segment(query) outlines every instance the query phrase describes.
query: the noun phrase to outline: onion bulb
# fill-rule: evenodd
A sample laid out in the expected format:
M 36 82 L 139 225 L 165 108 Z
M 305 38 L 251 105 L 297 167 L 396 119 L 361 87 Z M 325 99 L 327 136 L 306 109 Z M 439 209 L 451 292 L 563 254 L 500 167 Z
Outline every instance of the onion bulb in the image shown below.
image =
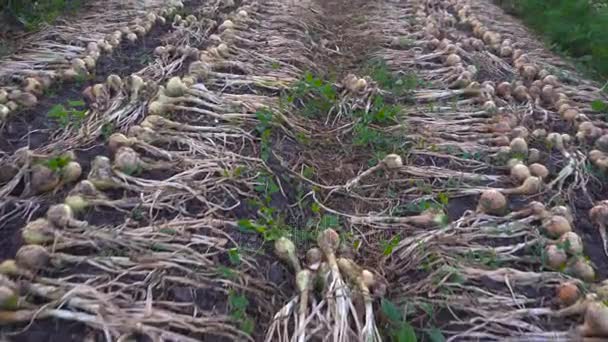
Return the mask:
M 532 163 L 533 164 L 529 166 L 531 166 L 541 160 L 541 151 L 535 148 L 531 148 L 529 149 L 528 162 Z
M 23 245 L 17 252 L 15 256 L 15 261 L 17 266 L 33 271 L 37 271 L 44 268 L 49 264 L 51 256 L 47 250 L 43 247 L 39 245 Z
M 564 248 L 567 253 L 571 255 L 577 255 L 582 254 L 583 250 L 583 244 L 582 240 L 580 236 L 574 232 L 566 232 L 560 237 L 559 241 L 560 245 Z
M 557 289 L 557 297 L 561 306 L 567 307 L 573 304 L 578 301 L 581 296 L 580 290 L 575 282 L 569 281 L 561 284 Z
M 9 108 L 7 106 L 0 104 L 0 123 L 7 120 L 5 119 L 7 119 L 10 112 Z
M 1 89 L 0 87 L 0 104 L 5 104 L 8 100 L 8 93 L 5 89 Z
M 520 154 L 527 157 L 529 151 L 527 142 L 523 138 L 519 137 L 517 137 L 512 140 L 510 144 L 511 151 L 514 153 Z
M 323 260 L 323 254 L 321 250 L 318 248 L 314 247 L 310 249 L 309 249 L 306 254 L 306 259 L 307 267 L 312 270 L 315 271 L 319 268 L 321 263 Z
M 558 215 L 553 215 L 543 221 L 542 225 L 545 230 L 549 236 L 554 238 L 558 238 L 568 232 L 573 231 L 569 222 L 565 217 Z
M 97 156 L 91 164 L 91 170 L 88 175 L 87 179 L 98 189 L 103 191 L 104 190 L 112 189 L 117 187 L 116 183 L 113 179 L 113 175 L 110 161 L 107 157 L 103 156 Z
M 41 164 L 37 164 L 31 167 L 30 181 L 30 185 L 33 192 L 38 194 L 48 192 L 52 190 L 60 184 L 60 178 L 58 174 L 49 168 Z
M 511 168 L 510 173 L 511 177 L 517 182 L 520 183 L 524 181 L 529 177 L 531 176 L 531 174 L 529 168 L 525 165 L 521 163 L 516 165 L 515 165 Z
M 79 163 L 75 161 L 70 161 L 62 168 L 61 173 L 61 180 L 65 183 L 72 183 L 78 180 L 80 177 L 82 173 L 82 169 Z
M 46 217 L 49 222 L 56 226 L 61 228 L 76 227 L 82 227 L 86 225 L 86 222 L 74 219 L 74 215 L 72 210 L 69 205 L 63 204 L 57 204 L 52 206 L 47 210 Z
M 591 282 L 595 280 L 595 272 L 593 268 L 586 259 L 582 256 L 578 256 L 568 265 L 567 270 L 568 273 L 578 278 L 588 282 Z
M 549 175 L 549 171 L 548 170 L 544 165 L 538 163 L 534 163 L 529 166 L 529 170 L 531 174 L 532 175 L 538 177 L 542 179 L 546 179 Z
M 6 286 L 0 286 L 0 309 L 5 310 L 13 311 L 18 309 L 19 305 L 19 297 L 17 293 L 12 289 Z
M 39 96 L 43 94 L 44 90 L 44 88 L 41 82 L 37 79 L 33 77 L 29 77 L 25 79 L 25 81 L 24 90 L 29 93 L 31 93 Z
M 603 152 L 608 153 L 608 134 L 605 134 L 598 138 L 595 143 L 595 147 L 599 150 Z
M 143 164 L 140 158 L 138 153 L 131 148 L 126 146 L 122 146 L 116 153 L 114 160 L 114 167 L 119 170 L 127 174 L 132 174 L 138 172 L 142 168 Z
M 390 170 L 395 170 L 401 168 L 403 165 L 402 159 L 399 155 L 395 154 L 389 154 L 383 158 L 382 163 Z
M 446 64 L 449 66 L 455 66 L 461 63 L 461 59 L 459 55 L 455 54 L 450 54 L 446 59 Z
M 558 270 L 563 267 L 566 263 L 568 259 L 566 252 L 562 249 L 554 245 L 547 245 L 545 248 L 545 254 L 547 266 L 554 270 Z
M 585 311 L 584 322 L 578 329 L 578 330 L 582 336 L 586 337 L 597 338 L 589 340 L 605 340 L 608 336 L 608 308 L 604 302 L 594 301 L 588 304 Z
M 578 117 L 579 113 L 576 109 L 572 108 L 568 108 L 570 109 L 567 109 L 563 112 L 562 117 L 565 120 L 571 122 L 573 121 Z
M 188 87 L 182 82 L 181 78 L 176 76 L 177 77 L 172 77 L 168 82 L 166 88 L 166 95 L 170 97 L 180 97 L 184 95 L 188 90 Z
M 486 190 L 482 193 L 478 202 L 477 211 L 488 214 L 495 215 L 504 215 L 507 210 L 507 199 L 503 194 L 496 190 L 490 189 L 491 190 Z
M 48 220 L 43 218 L 40 218 L 33 221 L 31 221 L 22 229 L 21 234 L 23 241 L 27 244 L 31 244 L 42 245 L 47 244 L 53 242 L 55 238 L 54 229 L 52 225 Z
M 300 271 L 301 269 L 299 261 L 296 255 L 294 243 L 290 239 L 282 237 L 275 241 L 274 248 L 275 246 L 275 253 L 281 260 L 285 262 L 293 268 L 296 273 Z
M 233 22 L 231 20 L 227 19 L 218 27 L 219 32 L 222 32 L 227 29 L 233 29 L 235 26 Z
M 327 229 L 321 232 L 320 232 L 317 238 L 317 243 L 319 247 L 323 252 L 327 256 L 334 255 L 339 246 L 340 242 L 340 238 L 338 234 L 335 230 L 331 229 Z

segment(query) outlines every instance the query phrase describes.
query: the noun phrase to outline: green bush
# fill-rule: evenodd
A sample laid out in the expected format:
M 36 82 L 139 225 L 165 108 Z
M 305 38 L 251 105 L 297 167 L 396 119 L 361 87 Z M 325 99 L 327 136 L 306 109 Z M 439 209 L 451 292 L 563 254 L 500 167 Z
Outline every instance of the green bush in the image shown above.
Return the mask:
M 597 78 L 608 79 L 608 6 L 601 6 L 601 1 L 579 0 L 499 0 L 499 3 L 519 17 L 529 26 L 544 35 L 556 50 L 571 57 L 577 62 L 593 73 Z
M 32 30 L 37 28 L 42 24 L 46 22 L 52 22 L 58 16 L 64 13 L 73 11 L 79 7 L 84 0 L 0 0 L 0 10 L 4 20 L 8 20 L 23 25 L 26 30 Z

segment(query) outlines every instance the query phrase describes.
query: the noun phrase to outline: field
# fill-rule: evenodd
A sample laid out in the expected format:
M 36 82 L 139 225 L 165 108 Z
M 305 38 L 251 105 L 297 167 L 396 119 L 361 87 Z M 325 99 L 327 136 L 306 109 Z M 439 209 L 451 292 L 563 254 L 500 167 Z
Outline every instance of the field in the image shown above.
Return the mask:
M 9 25 L 0 56 L 0 341 L 184 341 L 373 342 L 458 341 L 608 341 L 608 194 L 608 101 L 601 63 L 589 63 L 582 73 L 579 61 L 557 54 L 522 22 L 542 31 L 525 17 L 520 22 L 491 0 L 195 0 L 89 1 L 63 12 Z

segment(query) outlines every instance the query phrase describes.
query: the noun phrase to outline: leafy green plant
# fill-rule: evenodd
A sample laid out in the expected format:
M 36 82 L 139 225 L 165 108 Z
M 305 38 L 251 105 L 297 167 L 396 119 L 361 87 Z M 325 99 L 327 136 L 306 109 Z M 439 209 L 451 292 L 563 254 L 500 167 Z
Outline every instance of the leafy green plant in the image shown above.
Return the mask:
M 82 5 L 83 0 L 0 0 L 0 11 L 9 18 L 23 25 L 26 30 L 34 30 L 39 28 L 42 24 L 52 22 L 60 15 L 66 13 L 72 13 Z
M 71 125 L 79 127 L 82 122 L 86 116 L 85 102 L 81 100 L 68 100 L 65 106 L 61 104 L 57 104 L 52 107 L 49 111 L 47 115 L 48 117 L 57 123 L 60 127 L 65 128 Z
M 45 161 L 45 165 L 50 169 L 55 172 L 61 172 L 65 166 L 67 166 L 70 161 L 72 161 L 71 157 L 66 155 L 60 155 L 49 159 Z
M 260 153 L 262 160 L 267 161 L 269 159 L 272 147 L 271 142 L 272 130 L 273 126 L 274 114 L 271 110 L 266 108 L 261 108 L 256 113 L 256 118 L 258 119 L 258 123 L 256 126 L 256 131 L 260 134 L 261 142 L 261 151 Z
M 381 89 L 389 91 L 394 95 L 400 97 L 409 95 L 417 88 L 423 84 L 414 73 L 394 73 L 389 70 L 384 60 L 379 59 L 377 60 L 372 60 L 368 65 L 365 71 L 378 84 Z
M 391 239 L 387 241 L 385 240 L 381 240 L 380 242 L 381 248 L 383 251 L 383 255 L 387 256 L 391 255 L 395 247 L 397 247 L 400 241 L 401 241 L 401 237 L 398 235 L 394 235 Z
M 255 323 L 253 319 L 248 315 L 246 311 L 249 304 L 249 300 L 243 295 L 237 294 L 234 290 L 230 290 L 228 297 L 228 307 L 230 315 L 234 321 L 238 323 L 240 330 L 250 335 L 252 334 L 255 328 Z
M 585 69 L 593 72 L 597 78 L 608 79 L 608 37 L 606 33 L 608 29 L 608 7 L 598 7 L 593 5 L 592 1 L 586 0 L 555 0 L 551 1 L 539 0 L 499 0 L 500 4 L 523 19 L 532 28 L 543 34 L 555 50 L 571 57 Z
M 330 82 L 314 75 L 310 72 L 306 72 L 302 78 L 296 82 L 290 90 L 282 94 L 281 99 L 282 104 L 286 105 L 290 104 L 295 106 L 300 114 L 307 117 L 322 117 L 328 113 L 334 106 L 337 101 L 338 95 L 337 91 Z

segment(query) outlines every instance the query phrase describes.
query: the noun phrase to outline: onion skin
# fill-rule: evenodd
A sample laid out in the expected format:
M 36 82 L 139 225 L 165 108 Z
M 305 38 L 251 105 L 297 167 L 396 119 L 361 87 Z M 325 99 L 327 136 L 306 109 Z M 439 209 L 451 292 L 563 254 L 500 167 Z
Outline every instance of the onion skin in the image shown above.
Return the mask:
M 554 270 L 558 270 L 563 267 L 566 263 L 568 259 L 566 252 L 558 247 L 554 245 L 549 245 L 545 247 L 546 262 L 549 267 Z
M 608 338 L 608 307 L 604 303 L 600 302 L 592 302 L 587 305 L 587 309 L 585 312 L 585 317 L 583 325 L 579 327 L 579 331 L 583 337 L 587 337 Z
M 557 297 L 559 302 L 562 307 L 567 307 L 576 303 L 581 296 L 581 293 L 577 285 L 573 282 L 563 282 L 557 289 Z
M 573 231 L 569 222 L 564 216 L 554 215 L 549 218 L 543 221 L 543 226 L 548 235 L 552 237 L 558 238 L 568 232 Z
M 40 164 L 35 164 L 31 169 L 31 180 L 30 184 L 33 191 L 38 194 L 47 192 L 51 191 L 57 187 L 60 182 L 60 178 L 58 174 L 49 168 L 45 166 Z
M 574 232 L 566 232 L 560 237 L 559 242 L 569 255 L 579 255 L 583 253 L 583 244 L 582 240 L 580 236 Z
M 507 200 L 505 196 L 497 190 L 491 189 L 492 190 L 487 190 L 482 193 L 478 202 L 477 211 L 493 215 L 502 215 L 506 214 L 507 210 Z
M 584 257 L 580 256 L 573 260 L 567 269 L 568 273 L 578 278 L 587 282 L 591 282 L 595 281 L 596 275 L 595 277 L 595 272 L 592 266 L 586 261 Z
M 523 164 L 519 164 L 515 165 L 511 168 L 510 173 L 511 177 L 517 182 L 520 183 L 526 180 L 527 178 L 531 176 L 531 173 L 528 167 Z

